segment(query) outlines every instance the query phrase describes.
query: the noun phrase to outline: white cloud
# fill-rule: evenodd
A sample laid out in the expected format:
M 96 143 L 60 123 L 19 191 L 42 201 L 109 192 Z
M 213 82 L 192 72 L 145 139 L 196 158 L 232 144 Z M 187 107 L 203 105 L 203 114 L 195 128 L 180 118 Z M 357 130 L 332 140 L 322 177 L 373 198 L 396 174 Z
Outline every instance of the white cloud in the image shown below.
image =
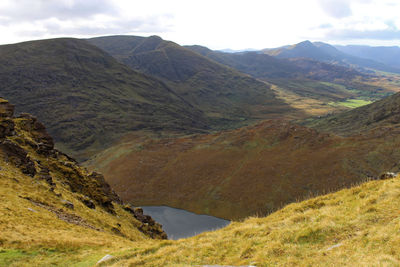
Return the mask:
M 0 0 L 0 43 L 9 43 L 26 40 L 64 36 L 79 37 L 118 34 L 149 35 L 156 34 L 181 44 L 201 44 L 215 49 L 228 48 L 238 49 L 245 48 L 261 48 L 277 46 L 299 42 L 305 39 L 335 42 L 343 42 L 347 40 L 363 42 L 367 38 L 378 43 L 382 41 L 395 43 L 400 41 L 398 32 L 400 24 L 400 2 L 393 0 L 251 0 L 244 1 L 234 0 L 204 0 L 200 1 L 164 0 L 57 0 Z
M 350 1 L 342 0 L 320 0 L 320 4 L 325 13 L 335 18 L 340 18 L 347 17 L 352 15 L 352 11 L 350 5 Z

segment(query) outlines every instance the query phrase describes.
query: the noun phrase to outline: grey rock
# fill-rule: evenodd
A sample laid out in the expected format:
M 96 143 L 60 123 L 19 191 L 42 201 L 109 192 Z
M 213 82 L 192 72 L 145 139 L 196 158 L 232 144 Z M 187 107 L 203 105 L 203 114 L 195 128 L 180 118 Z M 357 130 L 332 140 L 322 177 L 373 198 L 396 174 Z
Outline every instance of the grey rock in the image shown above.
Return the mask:
M 74 204 L 71 202 L 67 200 L 63 200 L 65 199 L 61 200 L 61 201 L 64 205 L 66 207 L 70 209 L 74 209 Z
M 96 263 L 99 264 L 107 261 L 115 257 L 113 256 L 108 254 L 106 255 L 101 259 Z

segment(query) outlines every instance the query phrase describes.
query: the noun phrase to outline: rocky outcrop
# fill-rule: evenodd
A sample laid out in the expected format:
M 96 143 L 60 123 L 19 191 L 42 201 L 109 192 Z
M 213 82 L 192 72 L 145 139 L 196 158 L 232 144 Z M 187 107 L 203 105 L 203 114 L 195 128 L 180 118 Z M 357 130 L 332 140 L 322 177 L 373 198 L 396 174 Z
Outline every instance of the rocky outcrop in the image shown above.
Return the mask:
M 14 122 L 10 119 L 5 118 L 0 121 L 0 139 L 2 139 L 6 137 L 6 136 L 10 136 L 13 135 L 14 131 Z
M 133 209 L 130 205 L 126 205 L 125 204 L 124 209 L 132 214 L 136 219 L 142 223 L 142 224 L 139 228 L 140 231 L 149 235 L 154 238 L 168 239 L 166 238 L 168 238 L 166 233 L 162 230 L 162 226 L 158 223 L 153 220 L 151 216 L 143 214 L 143 209 L 139 207 Z
M 381 174 L 380 175 L 378 178 L 380 180 L 382 180 L 394 178 L 397 176 L 397 173 L 389 172 L 385 172 Z
M 7 100 L 0 98 L 0 117 L 4 118 L 11 117 L 13 116 L 14 112 L 14 105 L 10 104 Z
M 49 155 L 54 153 L 54 143 L 53 139 L 47 132 L 45 127 L 42 123 L 38 121 L 36 117 L 26 113 L 22 113 L 18 118 L 20 119 L 19 125 L 21 129 L 25 131 L 30 132 L 35 142 L 36 148 L 37 153 L 45 155 Z
M 63 188 L 73 192 L 77 200 L 82 202 L 85 206 L 91 209 L 102 209 L 112 215 L 117 215 L 116 205 L 123 205 L 122 201 L 105 180 L 102 174 L 95 172 L 89 172 L 78 164 L 74 159 L 63 153 L 55 149 L 53 139 L 47 132 L 45 126 L 34 117 L 28 114 L 22 114 L 17 117 L 13 117 L 14 106 L 7 101 L 0 98 L 0 155 L 7 164 L 11 164 L 18 168 L 24 174 L 28 175 L 38 182 L 42 182 L 52 192 L 59 198 L 65 208 L 72 210 L 76 209 L 73 202 L 62 198 L 61 193 L 57 193 L 57 188 Z M 166 235 L 159 224 L 155 223 L 151 217 L 139 212 L 133 212 L 132 221 L 139 221 L 132 224 L 135 225 L 139 224 L 137 228 L 142 232 L 148 236 L 159 239 L 165 239 Z M 57 209 L 45 203 L 39 202 L 26 198 L 34 204 L 50 211 L 56 214 L 58 218 L 67 222 L 91 228 L 81 217 L 71 214 L 61 209 Z M 120 229 L 113 227 L 110 232 L 118 235 L 125 236 Z M 129 217 L 129 213 L 125 215 Z
M 9 161 L 19 168 L 20 168 L 23 173 L 29 175 L 33 177 L 36 173 L 35 165 L 34 163 L 28 155 L 26 151 L 18 145 L 14 143 L 9 140 L 5 140 L 0 143 L 0 149 L 4 152 L 6 161 Z

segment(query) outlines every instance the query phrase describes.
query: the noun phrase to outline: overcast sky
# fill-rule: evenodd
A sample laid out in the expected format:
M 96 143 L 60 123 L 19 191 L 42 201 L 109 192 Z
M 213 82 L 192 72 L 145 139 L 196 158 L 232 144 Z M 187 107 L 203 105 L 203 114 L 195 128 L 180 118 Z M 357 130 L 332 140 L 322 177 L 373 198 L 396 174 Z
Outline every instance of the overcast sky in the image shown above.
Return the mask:
M 253 48 L 258 49 L 297 43 L 304 40 L 321 41 L 338 44 L 400 45 L 400 0 L 248 0 L 244 1 L 230 0 L 67 0 L 0 0 L 0 43 L 5 44 L 29 40 L 59 37 L 88 37 L 123 34 L 146 36 L 156 35 L 183 45 L 197 44 L 216 49 L 230 48 L 235 49 Z

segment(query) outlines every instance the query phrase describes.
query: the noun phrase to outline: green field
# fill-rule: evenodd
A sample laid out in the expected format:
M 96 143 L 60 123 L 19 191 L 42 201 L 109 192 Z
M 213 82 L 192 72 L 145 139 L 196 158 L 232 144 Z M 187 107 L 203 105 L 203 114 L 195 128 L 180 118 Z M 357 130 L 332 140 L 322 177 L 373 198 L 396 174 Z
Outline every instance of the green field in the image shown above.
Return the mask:
M 330 102 L 329 104 L 333 106 L 342 106 L 350 108 L 355 108 L 369 104 L 373 102 L 373 101 L 366 100 L 360 99 L 347 99 L 346 101 L 338 102 Z

